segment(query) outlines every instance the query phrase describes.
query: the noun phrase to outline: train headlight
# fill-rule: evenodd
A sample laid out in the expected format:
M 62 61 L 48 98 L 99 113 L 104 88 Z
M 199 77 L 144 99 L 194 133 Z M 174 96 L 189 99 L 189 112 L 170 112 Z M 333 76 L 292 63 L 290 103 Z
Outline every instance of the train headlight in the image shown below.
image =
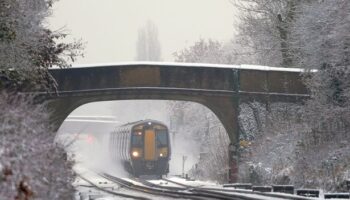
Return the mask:
M 139 157 L 140 155 L 141 154 L 137 151 L 133 151 L 132 154 L 133 157 Z
M 164 158 L 168 156 L 168 152 L 167 148 L 160 148 L 158 152 L 158 154 L 160 158 Z

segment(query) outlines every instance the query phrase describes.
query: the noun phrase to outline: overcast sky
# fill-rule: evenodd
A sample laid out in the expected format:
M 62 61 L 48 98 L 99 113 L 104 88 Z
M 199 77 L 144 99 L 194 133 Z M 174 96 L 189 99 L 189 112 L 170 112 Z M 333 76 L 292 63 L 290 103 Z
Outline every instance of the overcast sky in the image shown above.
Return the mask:
M 162 57 L 164 61 L 173 61 L 172 54 L 177 51 L 192 44 L 200 38 L 209 38 L 216 39 L 220 41 L 227 41 L 232 37 L 234 28 L 234 9 L 228 0 L 60 0 L 55 4 L 53 15 L 49 21 L 51 28 L 56 29 L 65 27 L 74 38 L 80 38 L 86 43 L 85 47 L 85 57 L 78 60 L 77 63 L 91 63 L 110 62 L 131 61 L 135 60 L 136 54 L 136 48 L 137 32 L 139 28 L 145 25 L 148 20 L 154 21 L 158 28 L 159 39 L 162 47 Z

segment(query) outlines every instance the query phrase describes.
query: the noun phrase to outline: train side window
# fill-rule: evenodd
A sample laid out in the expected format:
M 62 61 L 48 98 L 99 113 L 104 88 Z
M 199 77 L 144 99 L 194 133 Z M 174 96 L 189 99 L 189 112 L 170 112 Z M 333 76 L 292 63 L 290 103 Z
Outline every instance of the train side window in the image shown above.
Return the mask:
M 123 138 L 124 146 L 124 151 L 123 149 L 124 154 L 124 158 L 127 158 L 127 149 L 126 151 L 127 147 L 127 132 L 125 128 L 124 133 L 124 140 Z
M 121 149 L 120 144 L 120 136 L 118 131 L 120 130 L 117 130 L 115 134 L 115 144 L 117 148 L 116 155 L 117 158 L 120 158 L 120 152 L 119 154 L 120 151 L 120 147 Z
M 114 151 L 113 150 L 114 142 L 113 137 L 114 139 L 114 133 L 113 131 L 110 135 L 109 145 L 108 146 L 108 150 L 111 154 L 114 159 Z
M 166 132 L 166 130 L 158 130 L 156 133 L 157 146 L 167 146 L 168 142 L 167 130 Z
M 113 145 L 114 151 L 113 149 L 114 154 L 114 158 L 118 158 L 118 154 L 119 148 L 117 143 L 118 141 L 118 135 L 116 134 L 119 134 L 115 131 L 113 134 Z
M 130 134 L 128 130 L 126 132 L 127 135 L 126 140 L 126 148 L 129 152 L 130 146 Z
M 125 150 L 126 146 L 125 145 L 126 143 L 125 138 L 126 140 L 125 135 L 125 130 L 123 130 L 122 135 L 122 154 L 124 155 L 122 155 L 125 160 Z
M 121 151 L 122 153 L 122 139 L 121 135 L 122 136 L 119 128 L 118 133 L 118 149 L 119 147 L 118 151 L 119 149 L 118 153 L 118 157 L 121 158 L 122 156 Z

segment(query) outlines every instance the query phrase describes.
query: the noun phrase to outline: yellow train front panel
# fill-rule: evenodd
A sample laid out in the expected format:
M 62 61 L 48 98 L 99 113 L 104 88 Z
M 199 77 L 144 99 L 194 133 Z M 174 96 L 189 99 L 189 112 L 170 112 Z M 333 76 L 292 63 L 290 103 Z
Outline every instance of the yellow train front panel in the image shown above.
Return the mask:
M 144 142 L 145 140 L 144 149 L 144 159 L 147 161 L 152 161 L 156 160 L 156 146 L 155 141 L 156 143 L 155 136 L 155 131 L 152 129 L 147 129 L 145 132 L 145 137 Z

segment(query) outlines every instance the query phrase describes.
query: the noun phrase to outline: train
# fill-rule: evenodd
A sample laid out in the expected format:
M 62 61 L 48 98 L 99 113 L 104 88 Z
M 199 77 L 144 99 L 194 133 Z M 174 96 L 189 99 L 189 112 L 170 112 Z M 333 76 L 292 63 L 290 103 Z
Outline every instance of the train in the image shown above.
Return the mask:
M 65 121 L 58 132 L 60 140 L 65 142 L 65 144 L 70 143 L 74 144 L 69 146 L 69 150 L 74 153 L 75 158 L 82 158 L 83 162 L 89 162 L 92 158 L 101 160 L 95 163 L 104 162 L 108 159 L 117 165 L 122 165 L 126 171 L 136 177 L 144 175 L 153 175 L 161 177 L 169 172 L 169 162 L 171 158 L 171 148 L 169 135 L 169 131 L 166 125 L 160 121 L 148 119 L 123 124 L 117 121 L 112 117 L 99 117 L 77 116 L 70 116 Z
M 110 135 L 109 142 L 109 151 L 114 161 L 121 162 L 125 169 L 136 177 L 143 175 L 156 175 L 160 177 L 167 174 L 169 171 L 169 163 L 171 156 L 171 148 L 168 128 L 164 123 L 154 120 L 148 119 L 129 123 L 118 126 Z

